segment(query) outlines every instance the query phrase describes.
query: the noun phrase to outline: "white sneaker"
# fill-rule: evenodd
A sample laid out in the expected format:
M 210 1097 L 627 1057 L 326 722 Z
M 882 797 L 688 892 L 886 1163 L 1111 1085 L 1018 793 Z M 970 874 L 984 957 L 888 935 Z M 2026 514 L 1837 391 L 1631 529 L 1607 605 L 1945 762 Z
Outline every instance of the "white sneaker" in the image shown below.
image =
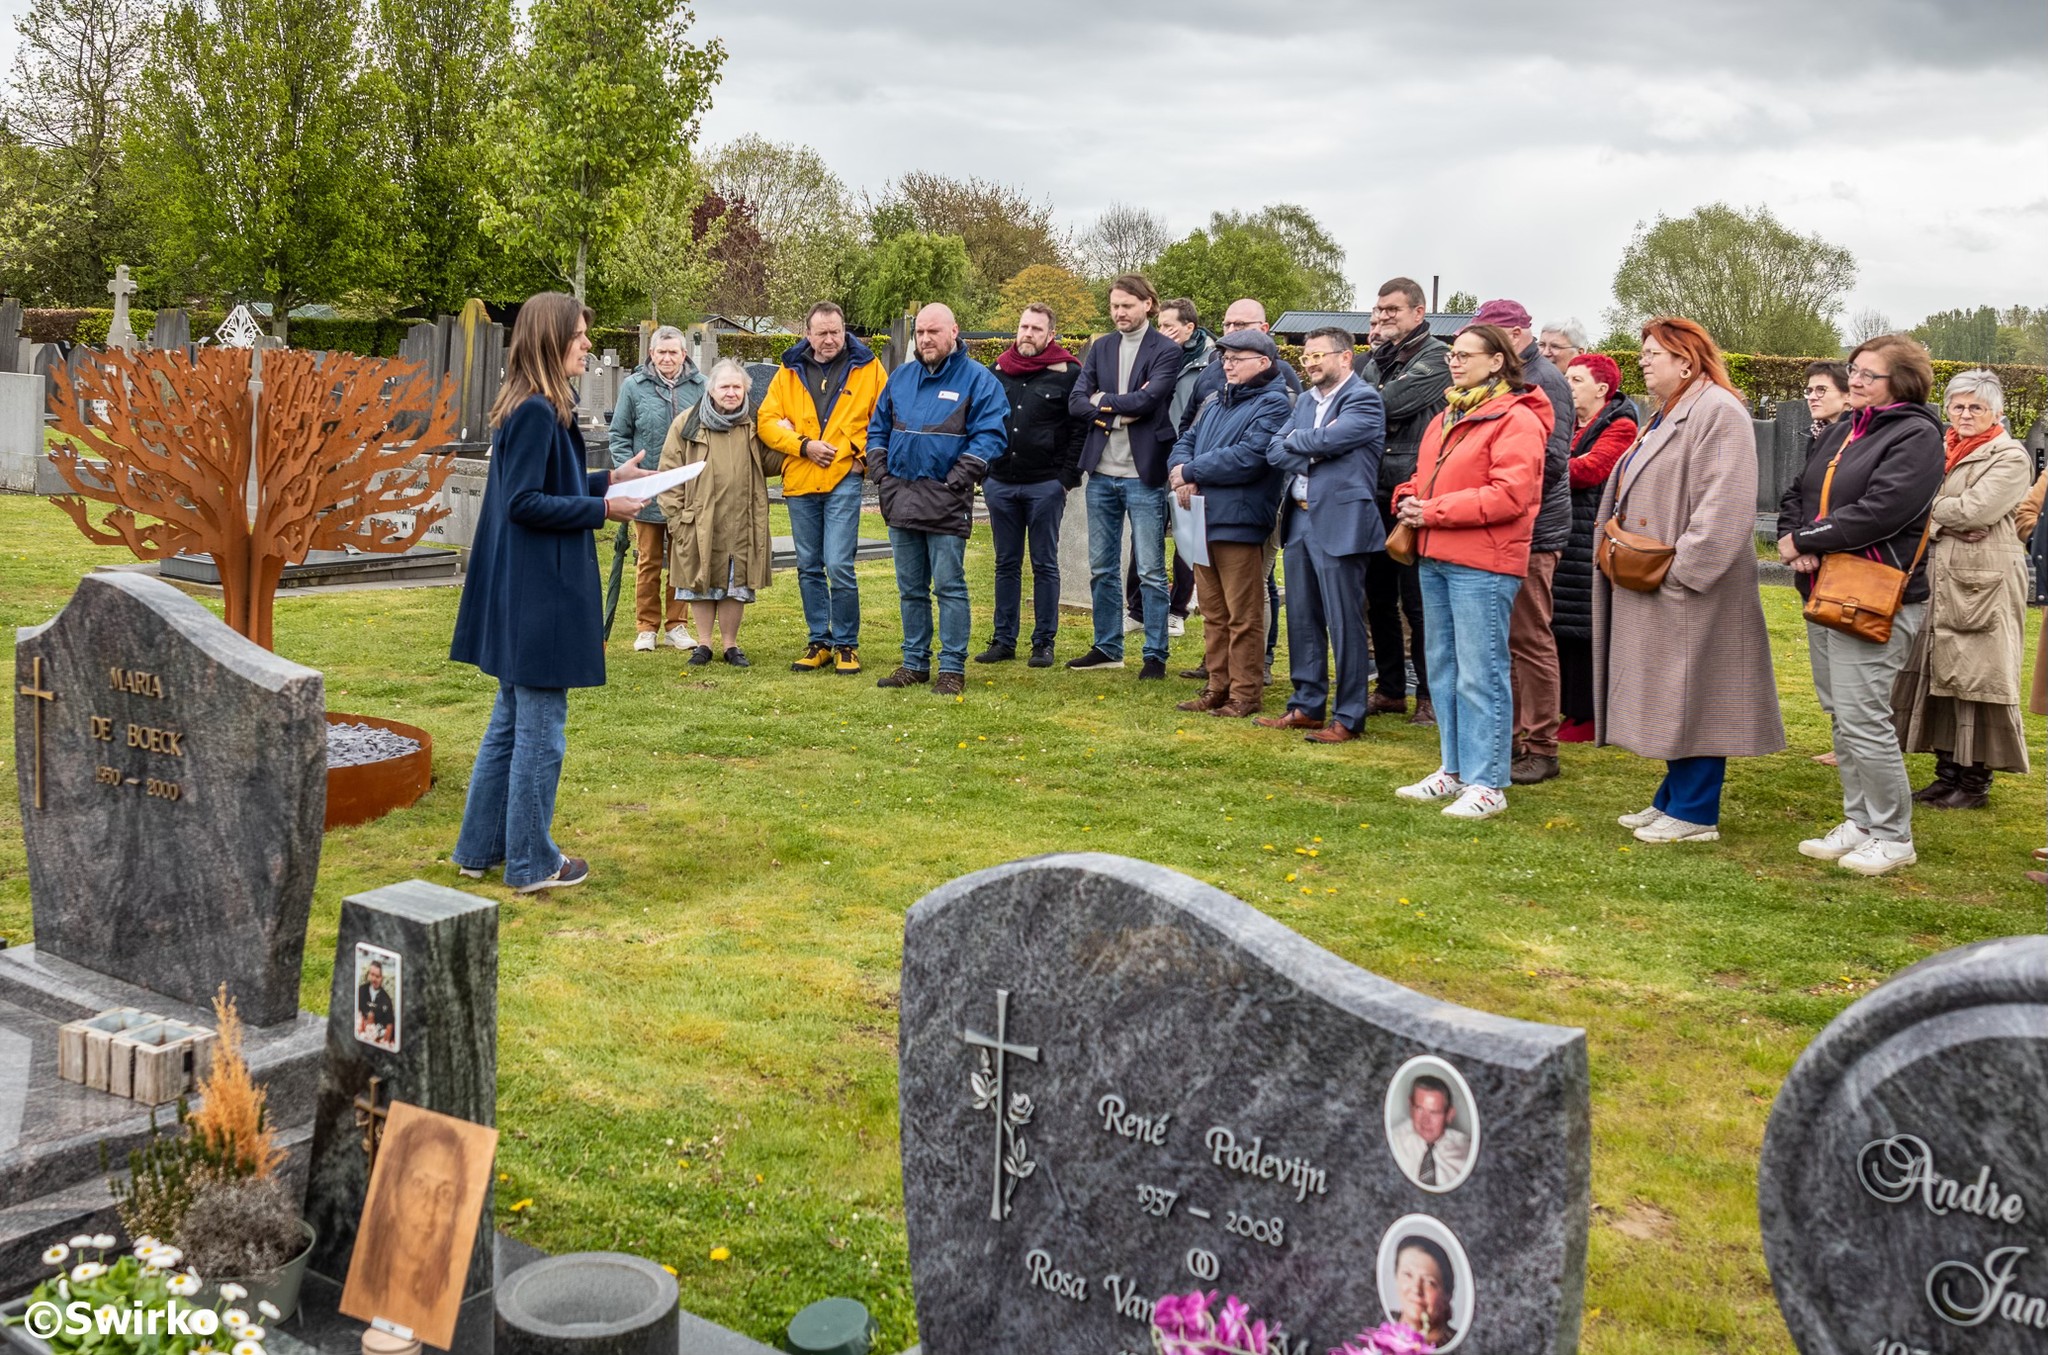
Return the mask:
M 1167 632 L 1170 637 L 1180 637 L 1185 635 L 1186 626 L 1184 619 L 1170 614 L 1168 619 Z
M 1465 788 L 1460 778 L 1440 769 L 1420 782 L 1397 788 L 1395 792 L 1397 797 L 1413 801 L 1430 802 L 1450 798 L 1459 794 Z
M 1665 816 L 1662 810 L 1652 806 L 1639 811 L 1621 815 L 1616 820 L 1619 826 L 1631 829 L 1640 829 L 1655 823 Z
M 1476 820 L 1489 818 L 1505 811 L 1507 807 L 1507 798 L 1504 790 L 1477 785 L 1471 785 L 1466 787 L 1457 800 L 1441 811 L 1445 816 L 1468 820 Z
M 1123 633 L 1128 634 L 1142 632 L 1145 628 L 1142 620 L 1132 618 L 1126 615 L 1123 625 Z
M 1835 861 L 1873 841 L 1869 833 L 1852 821 L 1845 821 L 1828 832 L 1824 837 L 1804 840 L 1798 844 L 1798 851 L 1803 855 L 1814 859 Z
M 1661 813 L 1657 821 L 1636 828 L 1633 835 L 1637 840 L 1647 843 L 1702 842 L 1718 841 L 1720 836 L 1717 825 L 1704 825 L 1687 822 Z
M 637 652 L 652 652 L 656 649 L 657 637 L 655 632 L 641 631 L 636 636 L 633 649 Z
M 668 644 L 678 650 L 687 651 L 695 648 L 694 637 L 685 625 L 678 624 L 667 631 L 665 638 Z
M 1838 857 L 1837 864 L 1843 868 L 1865 876 L 1877 876 L 1917 862 L 1917 855 L 1911 842 L 1895 842 L 1871 838 L 1861 846 Z

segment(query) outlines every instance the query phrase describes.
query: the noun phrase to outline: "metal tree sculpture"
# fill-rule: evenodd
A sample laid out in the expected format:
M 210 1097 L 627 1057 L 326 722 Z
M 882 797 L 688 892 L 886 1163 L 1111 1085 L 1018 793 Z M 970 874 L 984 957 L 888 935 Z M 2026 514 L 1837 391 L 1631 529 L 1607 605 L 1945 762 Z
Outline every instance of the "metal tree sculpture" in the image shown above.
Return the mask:
M 208 349 L 193 360 L 181 351 L 95 353 L 70 376 L 53 380 L 56 437 L 51 459 L 73 493 L 53 500 L 95 544 L 124 546 L 145 561 L 183 552 L 211 554 L 221 577 L 227 623 L 254 642 L 271 648 L 274 598 L 285 564 L 302 562 L 310 550 L 349 547 L 372 553 L 400 553 L 414 546 L 448 511 L 431 503 L 453 468 L 453 458 L 428 455 L 422 468 L 412 464 L 420 452 L 451 441 L 457 411 L 452 381 L 436 388 L 419 363 L 306 351 Z M 115 506 L 96 525 L 87 500 Z M 410 527 L 389 520 L 410 513 Z

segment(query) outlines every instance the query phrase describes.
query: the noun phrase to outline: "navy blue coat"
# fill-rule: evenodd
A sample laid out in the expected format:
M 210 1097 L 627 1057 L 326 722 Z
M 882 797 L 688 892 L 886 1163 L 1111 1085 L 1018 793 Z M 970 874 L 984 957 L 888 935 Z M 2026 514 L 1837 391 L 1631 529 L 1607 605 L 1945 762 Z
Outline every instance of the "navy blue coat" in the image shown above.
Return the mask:
M 891 371 L 871 415 L 865 447 L 869 479 L 876 484 L 883 521 L 892 528 L 966 537 L 971 534 L 974 491 L 1005 447 L 1010 399 L 992 372 L 970 356 L 962 344 L 933 371 L 914 358 Z
M 611 472 L 585 470 L 582 440 L 573 428 L 562 425 L 546 398 L 536 394 L 515 408 L 493 435 L 490 465 L 449 656 L 512 685 L 554 689 L 603 685 L 606 679 L 594 531 L 606 522 L 604 498 Z
M 1309 530 L 1312 538 L 1328 555 L 1362 555 L 1385 549 L 1385 528 L 1375 501 L 1385 430 L 1384 406 L 1379 391 L 1354 373 L 1330 398 L 1330 407 L 1319 430 L 1315 425 L 1317 403 L 1312 392 L 1296 400 L 1288 427 L 1272 439 L 1267 450 L 1268 461 L 1283 472 L 1290 484 L 1296 474 L 1308 476 Z M 1281 507 L 1284 541 L 1288 518 L 1299 510 L 1290 492 L 1284 494 Z
M 1291 412 L 1283 382 L 1271 368 L 1249 383 L 1225 386 L 1224 391 L 1205 406 L 1188 432 L 1179 439 L 1169 457 L 1169 467 L 1180 467 L 1183 480 L 1194 484 L 1205 499 L 1206 535 L 1211 542 L 1262 544 L 1273 532 L 1284 481 L 1280 471 L 1268 462 L 1267 450 L 1274 436 L 1285 427 Z
M 1154 488 L 1165 486 L 1168 469 L 1167 454 L 1174 447 L 1176 431 L 1171 416 L 1172 399 L 1185 359 L 1181 347 L 1149 324 L 1132 369 L 1129 391 L 1119 390 L 1119 353 L 1122 335 L 1113 330 L 1091 342 L 1082 360 L 1082 371 L 1069 396 L 1070 413 L 1091 420 L 1078 465 L 1081 471 L 1093 473 L 1099 464 L 1113 415 L 1125 417 L 1132 455 L 1141 483 Z M 1099 411 L 1094 398 L 1099 391 L 1108 395 Z

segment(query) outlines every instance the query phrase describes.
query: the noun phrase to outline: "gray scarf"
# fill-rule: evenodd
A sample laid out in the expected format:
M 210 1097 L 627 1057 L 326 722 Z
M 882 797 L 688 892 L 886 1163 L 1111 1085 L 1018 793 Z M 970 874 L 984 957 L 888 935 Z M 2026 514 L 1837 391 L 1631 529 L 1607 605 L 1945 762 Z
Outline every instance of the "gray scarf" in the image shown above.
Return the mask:
M 736 411 L 729 414 L 719 411 L 708 392 L 694 408 L 690 422 L 693 428 L 686 428 L 686 435 L 698 430 L 713 432 L 729 431 L 747 420 L 746 404 L 744 400 Z

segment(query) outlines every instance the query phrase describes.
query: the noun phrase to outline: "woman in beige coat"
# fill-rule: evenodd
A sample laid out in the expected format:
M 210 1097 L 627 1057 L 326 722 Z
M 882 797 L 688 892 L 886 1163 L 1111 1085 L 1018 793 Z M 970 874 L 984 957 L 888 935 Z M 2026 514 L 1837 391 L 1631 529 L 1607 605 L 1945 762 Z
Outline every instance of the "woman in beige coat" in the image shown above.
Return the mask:
M 2014 511 L 2027 492 L 2032 457 L 2003 428 L 2003 389 L 1996 375 L 1983 369 L 1960 373 L 1946 386 L 1946 475 L 1931 508 L 1930 610 L 1893 692 L 1896 725 L 1905 751 L 1937 753 L 1936 779 L 1912 798 L 1937 809 L 1985 808 L 1993 771 L 2027 772 L 2029 766 L 2019 705 L 2029 566 L 2016 526 Z
M 698 642 L 688 661 L 692 666 L 710 663 L 714 619 L 727 663 L 741 668 L 751 666 L 736 642 L 744 608 L 770 580 L 771 545 L 766 479 L 780 473 L 782 458 L 762 445 L 746 403 L 750 382 L 742 365 L 729 359 L 712 368 L 702 400 L 670 427 L 658 469 L 703 463 L 705 468 L 695 478 L 662 494 L 658 500 L 670 527 L 670 575 L 681 598 L 692 602 Z
M 1648 388 L 1661 410 L 1609 478 L 1598 513 L 1600 522 L 1619 516 L 1622 527 L 1676 548 L 1662 585 L 1650 593 L 1619 588 L 1598 572 L 1594 580 L 1594 682 L 1597 739 L 1667 763 L 1667 772 L 1650 807 L 1618 819 L 1642 842 L 1716 841 L 1727 757 L 1773 754 L 1786 746 L 1754 559 L 1757 466 L 1750 412 L 1730 384 L 1718 349 L 1702 326 L 1683 318 L 1657 318 L 1643 327 L 1640 364 Z

